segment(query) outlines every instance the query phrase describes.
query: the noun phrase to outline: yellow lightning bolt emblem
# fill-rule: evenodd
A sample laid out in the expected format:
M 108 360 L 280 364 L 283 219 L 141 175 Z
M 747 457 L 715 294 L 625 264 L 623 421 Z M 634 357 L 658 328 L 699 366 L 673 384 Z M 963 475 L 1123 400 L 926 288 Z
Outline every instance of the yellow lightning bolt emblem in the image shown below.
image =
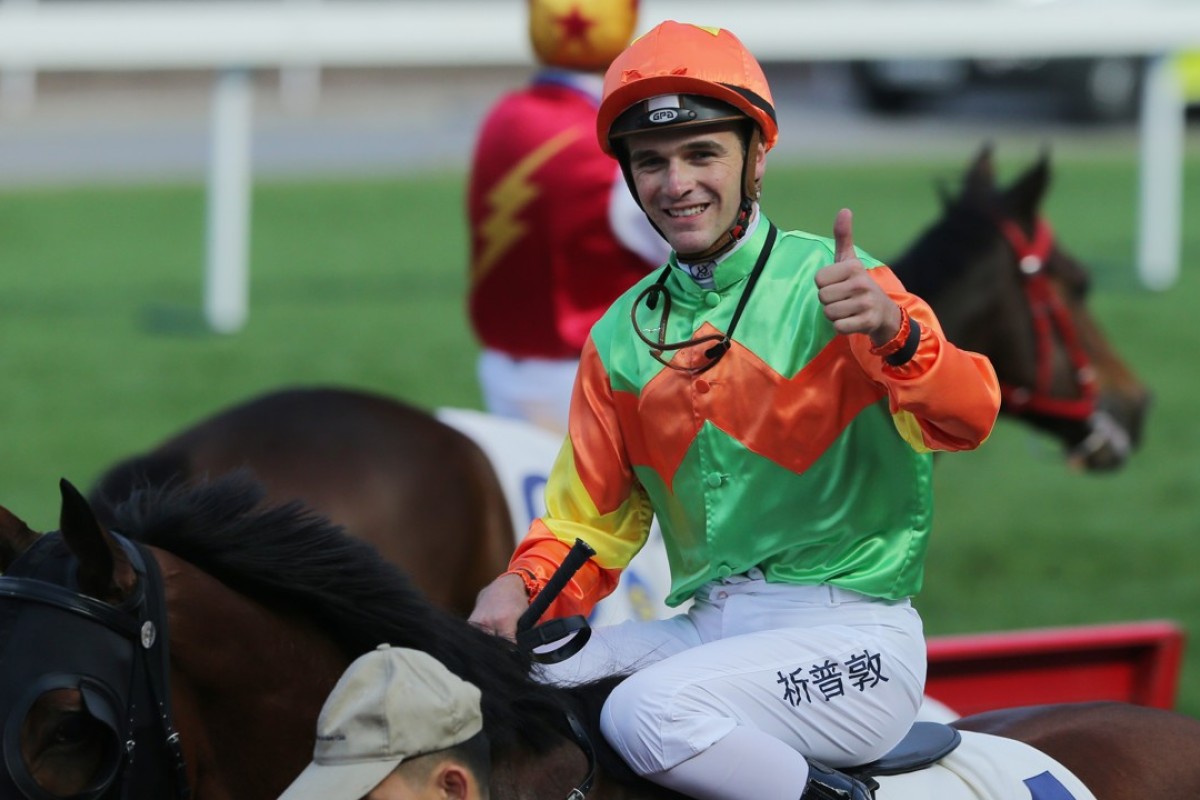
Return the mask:
M 559 152 L 582 134 L 582 128 L 573 128 L 564 131 L 547 141 L 525 157 L 502 178 L 487 195 L 487 203 L 492 212 L 485 220 L 480 228 L 484 246 L 480 255 L 472 270 L 472 280 L 477 281 L 483 277 L 509 248 L 526 233 L 528 226 L 517 219 L 521 211 L 538 196 L 539 190 L 537 186 L 529 182 L 530 175 L 549 159 Z

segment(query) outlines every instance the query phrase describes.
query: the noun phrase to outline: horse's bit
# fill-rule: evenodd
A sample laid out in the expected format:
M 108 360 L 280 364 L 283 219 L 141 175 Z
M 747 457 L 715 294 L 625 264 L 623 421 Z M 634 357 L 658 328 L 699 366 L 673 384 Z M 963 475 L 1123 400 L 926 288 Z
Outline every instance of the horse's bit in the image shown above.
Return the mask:
M 1002 401 L 1016 414 L 1031 413 L 1053 418 L 1080 421 L 1088 420 L 1095 411 L 1097 394 L 1096 376 L 1070 313 L 1045 269 L 1055 245 L 1053 233 L 1049 225 L 1041 218 L 1036 221 L 1032 238 L 1028 236 L 1014 220 L 1002 218 L 996 221 L 1002 233 L 1017 257 L 1023 285 L 1032 317 L 1036 351 L 1036 379 L 1032 389 L 1005 383 L 1000 384 Z M 1057 334 L 1075 370 L 1079 393 L 1077 398 L 1054 397 L 1050 393 L 1053 370 L 1053 338 Z
M 110 735 L 103 761 L 84 790 L 70 794 L 71 800 L 145 800 L 149 798 L 189 799 L 191 793 L 179 737 L 173 726 L 168 675 L 168 642 L 161 576 L 155 558 L 138 544 L 114 534 L 137 572 L 138 582 L 133 595 L 116 607 L 47 581 L 20 576 L 30 554 L 58 539 L 47 533 L 22 555 L 0 580 L 0 607 L 17 602 L 31 607 L 25 614 L 8 614 L 10 647 L 4 658 L 3 683 L 0 687 L 0 713 L 7 714 L 3 730 L 4 773 L 0 774 L 0 785 L 11 784 L 28 800 L 64 800 L 61 796 L 41 786 L 30 772 L 20 746 L 21 729 L 27 715 L 41 695 L 57 689 L 79 690 L 86 713 Z M 57 655 L 54 664 L 36 663 L 50 649 Z

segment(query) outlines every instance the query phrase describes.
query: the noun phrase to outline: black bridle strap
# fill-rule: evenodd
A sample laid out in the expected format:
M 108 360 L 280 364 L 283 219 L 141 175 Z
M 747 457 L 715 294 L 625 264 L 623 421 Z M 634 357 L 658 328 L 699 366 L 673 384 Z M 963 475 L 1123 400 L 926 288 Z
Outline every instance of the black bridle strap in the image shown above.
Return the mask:
M 583 800 L 592 787 L 595 777 L 597 766 L 595 751 L 590 739 L 582 724 L 574 713 L 568 709 L 565 714 L 577 745 L 584 754 L 587 761 L 587 772 L 584 778 L 567 796 L 566 800 Z
M 146 615 L 154 626 L 154 640 L 147 644 L 144 635 L 141 640 L 143 659 L 152 699 L 157 705 L 157 712 L 162 728 L 164 749 L 169 759 L 176 797 L 180 800 L 189 800 L 191 793 L 181 739 L 174 727 L 169 682 L 169 640 L 162 577 L 157 561 L 139 543 L 131 542 L 135 553 L 141 560 L 147 587 Z M 157 649 L 157 659 L 153 654 Z
M 57 585 L 40 580 L 20 577 L 0 576 L 0 597 L 10 598 L 42 604 L 71 613 L 106 627 L 126 638 L 136 641 L 140 635 L 140 622 L 110 605 Z

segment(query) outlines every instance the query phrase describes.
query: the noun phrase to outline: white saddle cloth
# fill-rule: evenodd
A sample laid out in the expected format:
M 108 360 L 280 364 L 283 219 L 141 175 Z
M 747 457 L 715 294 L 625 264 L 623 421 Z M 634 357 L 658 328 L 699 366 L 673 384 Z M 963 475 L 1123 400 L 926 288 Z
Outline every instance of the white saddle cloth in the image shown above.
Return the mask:
M 965 731 L 960 745 L 937 764 L 917 772 L 878 778 L 880 785 L 876 800 L 1096 800 L 1094 794 L 1063 766 L 1048 756 L 1023 743 L 990 735 Z

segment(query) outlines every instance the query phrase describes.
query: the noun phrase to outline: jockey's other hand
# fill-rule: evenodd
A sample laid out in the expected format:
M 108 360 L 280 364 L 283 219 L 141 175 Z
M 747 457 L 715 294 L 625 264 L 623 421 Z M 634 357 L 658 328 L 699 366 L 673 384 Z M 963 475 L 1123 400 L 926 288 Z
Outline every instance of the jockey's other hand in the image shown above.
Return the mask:
M 517 620 L 530 606 L 523 579 L 517 575 L 507 573 L 501 575 L 478 592 L 475 608 L 467 620 L 472 624 L 486 631 L 515 641 Z

